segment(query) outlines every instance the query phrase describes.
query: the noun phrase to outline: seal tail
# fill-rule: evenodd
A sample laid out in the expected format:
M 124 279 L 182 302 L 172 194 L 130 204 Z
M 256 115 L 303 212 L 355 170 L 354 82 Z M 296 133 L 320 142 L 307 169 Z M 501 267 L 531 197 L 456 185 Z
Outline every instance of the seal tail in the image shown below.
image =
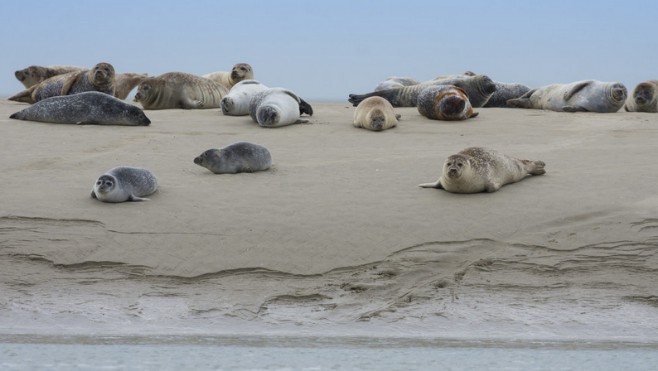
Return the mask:
M 545 168 L 544 170 L 545 164 L 543 161 L 522 160 L 525 166 L 528 173 L 532 175 L 542 175 L 546 173 Z

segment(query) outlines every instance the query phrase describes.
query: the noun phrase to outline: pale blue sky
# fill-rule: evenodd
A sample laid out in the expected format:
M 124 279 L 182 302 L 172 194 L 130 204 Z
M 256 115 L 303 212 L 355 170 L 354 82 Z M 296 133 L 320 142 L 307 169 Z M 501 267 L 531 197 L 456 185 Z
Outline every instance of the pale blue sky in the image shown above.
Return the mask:
M 658 78 L 658 2 L 654 0 L 591 0 L 511 1 L 495 0 L 449 1 L 383 0 L 369 1 L 347 0 L 330 1 L 292 0 L 212 1 L 139 1 L 6 0 L 0 3 L 0 37 L 3 55 L 0 59 L 0 95 L 12 95 L 23 88 L 14 76 L 14 71 L 32 65 L 73 65 L 89 67 L 101 61 L 112 63 L 118 72 L 135 72 L 153 75 L 174 71 L 198 74 L 230 69 L 234 63 L 245 62 L 253 66 L 256 79 L 267 85 L 290 88 L 310 101 L 346 101 L 348 94 L 370 92 L 378 82 L 392 75 L 413 77 L 421 80 L 468 70 L 488 75 L 497 81 L 522 83 L 535 87 L 552 83 L 591 79 L 623 82 L 630 91 L 640 81 Z

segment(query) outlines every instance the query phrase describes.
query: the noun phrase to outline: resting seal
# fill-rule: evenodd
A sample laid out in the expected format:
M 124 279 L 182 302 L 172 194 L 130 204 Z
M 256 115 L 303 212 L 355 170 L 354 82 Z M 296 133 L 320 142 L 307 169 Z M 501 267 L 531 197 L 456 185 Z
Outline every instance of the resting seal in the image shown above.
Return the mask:
M 404 77 L 400 77 L 392 76 L 379 83 L 375 88 L 374 91 L 378 91 L 397 88 L 402 88 L 400 87 L 415 85 L 420 84 L 420 81 L 412 78 Z
M 507 100 L 508 106 L 522 108 L 542 109 L 547 110 L 569 112 L 591 112 L 608 113 L 617 112 L 625 102 L 627 95 L 627 91 L 624 85 L 620 83 L 608 82 L 603 82 L 592 80 L 587 80 L 564 84 L 554 84 L 531 90 L 519 98 Z
M 202 76 L 208 78 L 225 87 L 229 90 L 235 85 L 239 82 L 245 80 L 253 80 L 254 76 L 252 68 L 249 64 L 245 63 L 239 63 L 234 65 L 231 72 L 222 71 L 210 73 Z
M 169 72 L 156 77 L 147 77 L 139 84 L 137 93 L 134 100 L 141 103 L 144 109 L 173 109 L 177 108 L 188 109 L 198 109 L 219 108 L 221 99 L 228 93 L 227 89 L 221 85 L 209 79 L 182 72 Z
M 627 98 L 626 103 L 624 107 L 627 112 L 658 112 L 658 80 L 649 80 L 641 83 L 636 86 L 633 91 L 633 94 Z
M 456 77 L 447 79 L 434 80 L 420 84 L 408 86 L 400 88 L 384 90 L 360 95 L 354 94 L 350 94 L 348 99 L 355 107 L 363 100 L 371 96 L 379 96 L 385 98 L 395 107 L 416 107 L 418 96 L 422 91 L 428 87 L 438 85 L 453 85 L 462 89 L 466 92 L 473 107 L 482 107 L 495 91 L 496 87 L 493 81 L 485 75 L 467 76 L 469 75 L 460 75 Z
M 272 161 L 270 152 L 264 146 L 246 142 L 238 142 L 219 149 L 211 149 L 207 150 L 194 159 L 194 163 L 207 169 L 216 174 L 248 172 L 253 172 L 266 170 L 270 168 Z
M 418 95 L 417 108 L 419 113 L 424 116 L 431 119 L 453 121 L 466 119 L 475 117 L 479 114 L 474 111 L 465 92 L 460 88 L 449 85 L 436 85 L 425 89 Z
M 118 98 L 123 100 L 127 98 L 131 91 L 139 84 L 148 76 L 147 74 L 125 73 L 121 73 L 116 75 L 115 80 L 115 85 L 114 96 Z
M 359 103 L 354 112 L 353 117 L 353 123 L 354 127 L 377 131 L 385 130 L 394 127 L 398 124 L 398 120 L 400 116 L 395 114 L 393 106 L 384 98 L 373 96 L 366 99 Z
M 504 107 L 508 107 L 507 102 L 508 100 L 518 98 L 530 91 L 529 87 L 525 85 L 516 83 L 505 83 L 494 81 L 494 83 L 496 86 L 496 90 L 483 107 L 497 107 L 499 108 Z
M 252 97 L 258 93 L 269 88 L 255 80 L 243 80 L 233 86 L 229 92 L 221 101 L 221 108 L 224 115 L 240 116 L 249 115 L 249 104 Z
M 29 88 L 34 85 L 54 76 L 66 73 L 84 70 L 80 67 L 70 66 L 52 66 L 46 67 L 33 65 L 23 69 L 15 71 L 15 77 L 23 84 L 25 88 Z
M 529 175 L 541 175 L 545 173 L 544 167 L 545 163 L 541 161 L 520 160 L 503 154 L 496 151 L 478 147 L 472 147 L 463 150 L 457 154 L 448 157 L 443 166 L 442 174 L 436 182 L 420 184 L 419 187 L 444 189 L 449 192 L 462 193 L 495 192 L 504 185 L 520 181 Z
M 81 92 L 94 91 L 113 95 L 114 91 L 115 72 L 113 66 L 108 63 L 100 63 L 89 70 L 83 70 L 57 75 L 47 79 L 9 98 L 9 100 L 30 103 L 34 103 L 44 99 L 56 96 L 76 94 Z
M 55 123 L 78 124 L 145 126 L 149 125 L 150 121 L 139 107 L 134 106 L 107 94 L 93 91 L 66 96 L 58 96 L 42 100 L 10 116 L 10 118 L 31 121 Z
M 305 113 L 309 115 L 313 114 L 312 107 L 306 102 L 291 91 L 283 88 L 269 88 L 254 95 L 250 101 L 249 108 L 250 115 L 253 121 L 258 123 L 262 127 L 279 127 L 299 123 L 308 122 L 305 120 L 300 120 L 300 115 Z
M 91 197 L 99 200 L 105 202 L 115 203 L 129 201 L 145 201 L 149 199 L 143 197 L 151 194 L 156 191 L 158 186 L 156 177 L 149 171 L 145 169 L 132 167 L 115 167 L 99 177 L 92 188 Z

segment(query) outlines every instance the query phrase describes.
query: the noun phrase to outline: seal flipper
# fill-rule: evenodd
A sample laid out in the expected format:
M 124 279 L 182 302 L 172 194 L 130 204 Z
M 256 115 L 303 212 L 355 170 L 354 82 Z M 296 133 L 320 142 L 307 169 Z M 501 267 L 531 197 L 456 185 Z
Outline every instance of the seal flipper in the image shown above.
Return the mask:
M 531 89 L 531 90 L 527 92 L 521 96 L 517 98 L 507 100 L 505 104 L 509 107 L 518 108 L 533 108 L 531 101 L 530 103 L 530 98 L 532 95 L 537 89 Z
M 97 197 L 93 189 L 92 189 L 91 193 L 91 197 L 94 199 L 97 199 Z
M 303 100 L 304 99 L 299 98 L 300 102 L 299 104 L 300 110 L 300 115 L 305 114 L 305 113 L 312 117 L 313 113 L 313 110 L 310 104 Z
M 496 192 L 498 190 L 502 187 L 502 184 L 498 182 L 487 182 L 485 185 L 485 191 L 488 193 Z
M 565 93 L 563 97 L 565 102 L 572 98 L 573 96 L 574 95 L 592 83 L 592 82 L 593 81 L 589 80 L 588 81 L 584 81 L 576 84 L 570 90 Z
M 139 202 L 144 201 L 148 201 L 151 200 L 147 198 L 143 198 L 135 196 L 131 194 L 128 199 L 128 201 Z
M 27 89 L 26 89 L 18 93 L 13 96 L 8 98 L 8 100 L 19 102 L 34 104 L 35 102 L 33 98 L 32 95 L 37 85 L 35 85 Z
M 562 109 L 563 112 L 589 112 L 587 109 L 581 106 L 563 106 Z
M 69 79 L 65 81 L 60 91 L 60 95 L 64 96 L 65 95 L 69 95 L 70 92 L 72 88 L 82 77 L 82 76 L 88 72 L 88 70 L 84 70 L 77 73 L 76 73 L 74 78 Z
M 369 97 L 374 96 L 381 96 L 376 92 L 372 92 L 374 93 L 360 94 L 349 94 L 349 96 L 348 101 L 353 104 L 354 107 L 358 106 L 359 103 Z
M 424 188 L 430 188 L 443 189 L 443 188 L 440 182 L 440 179 L 435 182 L 431 183 L 426 183 L 420 184 L 417 186 Z

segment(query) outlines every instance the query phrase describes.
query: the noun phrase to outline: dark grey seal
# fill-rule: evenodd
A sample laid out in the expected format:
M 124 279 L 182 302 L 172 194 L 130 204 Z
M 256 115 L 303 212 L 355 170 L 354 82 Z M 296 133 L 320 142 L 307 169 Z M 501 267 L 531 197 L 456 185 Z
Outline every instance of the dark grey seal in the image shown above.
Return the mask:
M 260 145 L 247 142 L 238 142 L 219 149 L 211 149 L 207 150 L 194 159 L 194 163 L 207 169 L 216 174 L 248 172 L 253 172 L 266 170 L 270 168 L 272 161 L 271 153 L 264 147 Z

